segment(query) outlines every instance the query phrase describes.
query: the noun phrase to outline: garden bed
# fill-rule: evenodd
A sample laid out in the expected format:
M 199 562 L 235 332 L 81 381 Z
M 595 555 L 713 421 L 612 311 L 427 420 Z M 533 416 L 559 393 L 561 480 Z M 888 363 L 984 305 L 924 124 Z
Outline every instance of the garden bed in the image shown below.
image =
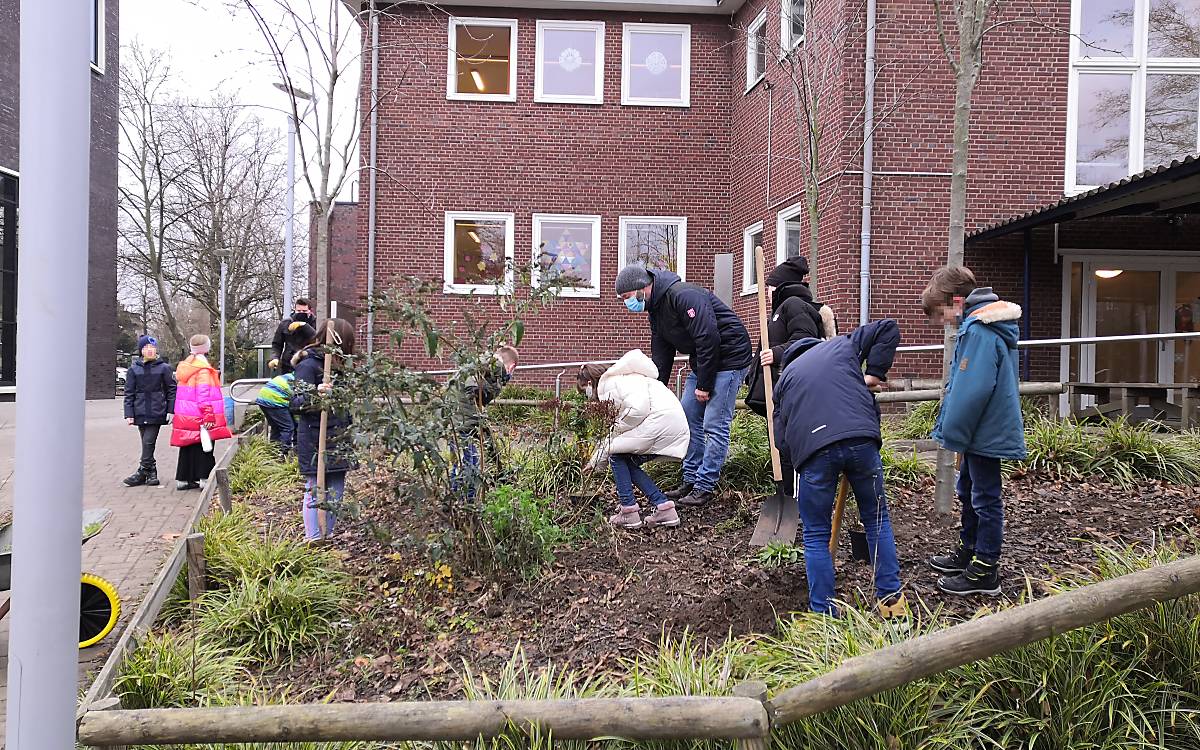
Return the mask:
M 400 505 L 372 493 L 371 485 L 359 481 L 364 517 L 415 542 L 384 544 L 363 522 L 338 531 L 336 546 L 343 565 L 357 582 L 353 629 L 343 647 L 311 654 L 276 674 L 270 683 L 309 686 L 313 695 L 333 695 L 339 700 L 371 701 L 461 696 L 463 670 L 496 675 L 520 647 L 532 664 L 549 663 L 590 676 L 622 669 L 622 660 L 657 653 L 663 635 L 681 637 L 685 632 L 713 649 L 731 635 L 775 632 L 777 618 L 806 608 L 806 586 L 800 556 L 785 549 L 765 555 L 747 544 L 757 513 L 756 501 L 728 493 L 711 507 L 684 511 L 681 528 L 631 532 L 610 530 L 604 522 L 611 498 L 560 508 L 569 539 L 558 547 L 555 561 L 532 582 L 513 577 L 499 587 L 430 563 L 420 539 L 439 533 L 439 516 L 418 506 Z M 1144 544 L 1185 537 L 1200 517 L 1200 489 L 1147 482 L 1126 490 L 1100 482 L 1053 482 L 1022 480 L 1008 484 L 1004 596 L 1012 602 L 1024 594 L 1027 576 L 1034 596 L 1046 595 L 1048 582 L 1096 570 L 1095 544 Z M 917 488 L 890 492 L 902 577 L 916 607 L 943 608 L 949 616 L 966 617 L 995 602 L 984 597 L 950 598 L 935 590 L 936 575 L 923 562 L 953 540 L 955 531 L 941 527 L 932 508 L 932 484 L 927 482 Z M 850 600 L 871 589 L 869 566 L 850 561 L 848 540 L 843 536 L 838 569 L 840 595 Z M 266 517 L 294 524 L 294 499 L 280 504 L 260 497 Z

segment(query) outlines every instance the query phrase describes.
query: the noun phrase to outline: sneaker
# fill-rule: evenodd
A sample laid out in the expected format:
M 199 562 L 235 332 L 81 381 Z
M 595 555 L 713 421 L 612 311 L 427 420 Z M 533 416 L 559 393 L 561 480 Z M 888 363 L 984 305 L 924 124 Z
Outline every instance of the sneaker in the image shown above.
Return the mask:
M 147 476 L 143 469 L 139 468 L 134 473 L 123 480 L 123 484 L 130 487 L 140 486 L 146 484 Z
M 675 507 L 675 503 L 671 501 L 666 502 L 657 506 L 653 513 L 646 517 L 644 523 L 649 526 L 676 527 L 680 525 L 680 519 Z
M 691 493 L 693 489 L 693 484 L 689 482 L 685 481 L 675 488 L 664 493 L 667 498 L 671 500 L 677 500 Z
M 684 506 L 698 507 L 706 505 L 712 502 L 715 498 L 714 492 L 708 491 L 692 490 L 690 493 L 680 498 L 678 502 Z
M 631 529 L 637 529 L 643 527 L 643 522 L 638 505 L 630 506 L 620 505 L 618 509 L 617 513 L 610 517 L 609 523 L 616 528 Z
M 150 486 L 159 486 L 160 482 L 158 478 L 156 469 L 148 469 L 145 475 L 145 485 Z
M 998 564 L 985 562 L 974 556 L 964 570 L 958 575 L 951 577 L 941 577 L 937 582 L 937 588 L 946 594 L 961 595 L 981 594 L 991 596 L 996 596 L 1000 594 L 1000 578 Z
M 910 617 L 911 613 L 905 596 L 902 592 L 878 601 L 877 606 L 881 618 L 886 620 L 895 619 L 902 619 Z
M 961 573 L 967 566 L 974 555 L 974 550 L 966 548 L 960 544 L 953 552 L 931 556 L 928 561 L 930 566 L 935 570 L 942 573 L 953 575 Z

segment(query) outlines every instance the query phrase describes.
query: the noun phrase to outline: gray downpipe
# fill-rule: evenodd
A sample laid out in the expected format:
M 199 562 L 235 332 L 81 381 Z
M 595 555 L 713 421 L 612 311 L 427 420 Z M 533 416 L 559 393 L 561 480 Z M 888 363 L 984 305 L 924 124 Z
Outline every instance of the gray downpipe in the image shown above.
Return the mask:
M 859 320 L 860 326 L 869 322 L 870 308 L 871 229 L 872 209 L 874 124 L 875 63 L 876 47 L 876 0 L 867 0 L 866 19 L 865 76 L 864 82 L 865 98 L 863 133 L 863 171 L 860 248 L 860 303 Z
M 376 231 L 377 140 L 378 118 L 379 23 L 378 18 L 378 11 L 372 4 L 371 17 L 371 66 L 369 148 L 368 242 L 367 263 L 367 296 L 368 302 L 366 351 L 369 356 L 373 351 L 374 325 L 374 294 Z

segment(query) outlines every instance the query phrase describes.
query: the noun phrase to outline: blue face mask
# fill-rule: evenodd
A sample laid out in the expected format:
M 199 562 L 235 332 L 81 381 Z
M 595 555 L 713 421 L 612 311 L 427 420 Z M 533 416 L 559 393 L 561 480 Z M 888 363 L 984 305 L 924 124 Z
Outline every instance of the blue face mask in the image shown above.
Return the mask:
M 628 310 L 635 313 L 640 313 L 645 311 L 646 307 L 646 302 L 644 298 L 637 295 L 633 297 L 625 298 L 624 303 Z

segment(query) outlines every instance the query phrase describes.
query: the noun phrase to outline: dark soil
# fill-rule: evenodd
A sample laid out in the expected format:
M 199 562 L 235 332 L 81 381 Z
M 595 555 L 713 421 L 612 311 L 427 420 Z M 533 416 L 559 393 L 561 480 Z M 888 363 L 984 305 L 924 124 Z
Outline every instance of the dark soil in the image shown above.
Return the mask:
M 612 530 L 599 520 L 608 514 L 608 500 L 579 501 L 563 511 L 571 520 L 572 540 L 558 550 L 556 562 L 534 581 L 508 580 L 500 586 L 453 572 L 449 580 L 431 581 L 433 568 L 420 541 L 440 530 L 438 514 L 377 499 L 360 490 L 364 518 L 339 529 L 335 543 L 356 583 L 351 626 L 345 639 L 265 680 L 338 700 L 369 701 L 460 696 L 463 667 L 494 676 L 519 646 L 534 666 L 548 662 L 588 675 L 619 668 L 621 658 L 655 650 L 663 633 L 679 635 L 685 630 L 712 643 L 751 632 L 772 632 L 777 617 L 807 607 L 803 563 L 772 569 L 760 565 L 747 541 L 757 516 L 757 501 L 728 495 L 706 509 L 684 510 L 681 528 L 630 532 Z M 1200 489 L 1149 483 L 1127 491 L 1101 482 L 1049 483 L 1023 479 L 1006 484 L 1005 598 L 1021 597 L 1028 576 L 1034 596 L 1045 595 L 1047 581 L 1092 570 L 1095 543 L 1148 545 L 1158 538 L 1178 538 L 1200 525 Z M 981 597 L 946 597 L 933 587 L 937 576 L 924 564 L 927 557 L 952 545 L 957 531 L 937 523 L 931 484 L 916 490 L 891 490 L 889 498 L 903 577 L 910 598 L 964 617 L 995 601 Z M 847 599 L 872 590 L 869 565 L 851 560 L 849 539 L 844 533 L 838 558 L 839 595 Z M 298 501 L 267 509 L 270 518 L 294 525 Z M 398 543 L 384 544 L 369 530 L 366 518 L 397 535 Z

